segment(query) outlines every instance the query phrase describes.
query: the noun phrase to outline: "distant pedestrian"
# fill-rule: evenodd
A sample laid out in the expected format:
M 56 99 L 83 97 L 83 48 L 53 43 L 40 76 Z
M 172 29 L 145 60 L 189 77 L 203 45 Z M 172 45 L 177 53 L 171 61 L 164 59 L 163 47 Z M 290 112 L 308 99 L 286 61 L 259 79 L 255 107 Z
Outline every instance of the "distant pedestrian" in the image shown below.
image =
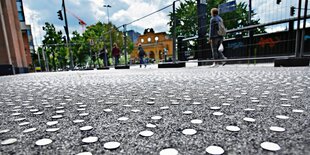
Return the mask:
M 112 55 L 114 58 L 115 67 L 118 65 L 120 56 L 120 50 L 117 45 L 116 43 L 113 44 Z
M 104 64 L 105 68 L 108 64 L 107 61 L 108 60 L 107 57 L 107 49 L 105 48 L 103 48 L 100 52 L 99 56 L 102 60 L 103 58 Z
M 144 63 L 145 68 L 147 66 L 144 59 L 144 56 L 146 56 L 146 54 L 144 50 L 141 45 L 141 43 L 139 43 L 138 49 L 138 53 L 140 61 L 140 69 Z
M 223 40 L 223 36 L 226 35 L 226 30 L 223 23 L 223 19 L 217 14 L 219 13 L 217 8 L 212 8 L 211 11 L 211 17 L 212 15 L 210 22 L 209 41 L 209 42 L 211 45 L 212 51 L 212 55 L 214 60 L 219 59 L 228 59 L 224 56 L 223 51 L 223 45 L 220 49 L 222 50 L 219 50 L 219 48 L 222 44 Z M 216 62 L 215 61 L 211 67 L 215 67 L 218 66 L 218 63 Z M 222 62 L 223 67 L 226 63 L 227 62 Z

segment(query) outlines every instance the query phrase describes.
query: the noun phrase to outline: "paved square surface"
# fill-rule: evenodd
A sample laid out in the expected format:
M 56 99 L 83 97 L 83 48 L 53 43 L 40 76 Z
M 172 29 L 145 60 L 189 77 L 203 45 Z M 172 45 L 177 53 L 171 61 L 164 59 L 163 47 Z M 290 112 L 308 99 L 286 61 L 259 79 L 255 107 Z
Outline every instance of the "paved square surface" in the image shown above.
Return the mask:
M 214 154 L 227 154 L 231 155 L 240 154 L 310 154 L 310 119 L 309 114 L 310 104 L 310 68 L 274 68 L 270 66 L 241 66 L 235 65 L 215 68 L 201 67 L 196 67 L 176 69 L 157 69 L 150 67 L 140 69 L 136 67 L 128 70 L 88 71 L 29 74 L 13 76 L 0 77 L 0 154 L 144 154 L 155 154 L 168 155 L 179 154 L 183 155 Z

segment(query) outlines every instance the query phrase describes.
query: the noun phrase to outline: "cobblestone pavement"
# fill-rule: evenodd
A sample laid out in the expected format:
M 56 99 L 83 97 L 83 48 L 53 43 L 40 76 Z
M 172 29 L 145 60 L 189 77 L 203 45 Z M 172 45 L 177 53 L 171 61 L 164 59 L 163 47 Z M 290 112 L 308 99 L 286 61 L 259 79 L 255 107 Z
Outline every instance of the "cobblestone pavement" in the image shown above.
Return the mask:
M 0 154 L 111 154 L 169 154 L 193 155 L 206 154 L 286 154 L 295 155 L 310 154 L 310 118 L 309 114 L 310 104 L 310 68 L 275 68 L 268 66 L 244 67 L 226 66 L 216 68 L 198 67 L 175 69 L 142 69 L 136 68 L 128 70 L 90 71 L 26 74 L 22 75 L 0 77 Z

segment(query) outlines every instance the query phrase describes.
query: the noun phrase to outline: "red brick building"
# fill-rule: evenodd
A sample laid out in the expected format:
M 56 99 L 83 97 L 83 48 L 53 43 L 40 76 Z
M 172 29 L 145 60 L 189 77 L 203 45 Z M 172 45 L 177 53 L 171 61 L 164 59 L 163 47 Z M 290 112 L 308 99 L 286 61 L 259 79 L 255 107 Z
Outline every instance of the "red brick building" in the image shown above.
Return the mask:
M 147 57 L 156 61 L 156 62 L 163 61 L 165 56 L 165 50 L 166 52 L 166 56 L 168 57 L 172 57 L 173 46 L 173 42 L 171 38 L 164 32 L 155 33 L 153 29 L 151 28 L 145 30 L 144 34 L 139 36 L 134 50 L 131 55 L 131 60 L 139 60 L 138 51 L 138 45 L 140 42 L 142 46 L 147 55 Z
M 18 13 L 17 4 L 15 0 L 0 0 L 0 75 L 8 75 L 22 73 L 28 73 L 28 65 L 25 48 L 24 40 L 26 40 L 26 37 L 23 38 L 20 21 L 18 17 Z M 28 42 L 25 43 L 28 44 Z

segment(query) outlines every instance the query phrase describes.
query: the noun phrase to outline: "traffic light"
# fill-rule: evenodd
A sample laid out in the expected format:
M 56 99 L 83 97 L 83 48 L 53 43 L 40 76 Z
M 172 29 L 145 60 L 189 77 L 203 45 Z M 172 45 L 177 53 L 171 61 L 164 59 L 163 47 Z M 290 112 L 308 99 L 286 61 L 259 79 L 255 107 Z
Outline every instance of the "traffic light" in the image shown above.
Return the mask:
M 291 6 L 290 11 L 290 15 L 293 16 L 295 15 L 295 7 L 293 6 Z
M 56 13 L 58 13 L 58 19 L 63 20 L 62 11 L 60 10 Z
M 281 0 L 277 0 L 277 4 L 280 4 L 281 2 Z

